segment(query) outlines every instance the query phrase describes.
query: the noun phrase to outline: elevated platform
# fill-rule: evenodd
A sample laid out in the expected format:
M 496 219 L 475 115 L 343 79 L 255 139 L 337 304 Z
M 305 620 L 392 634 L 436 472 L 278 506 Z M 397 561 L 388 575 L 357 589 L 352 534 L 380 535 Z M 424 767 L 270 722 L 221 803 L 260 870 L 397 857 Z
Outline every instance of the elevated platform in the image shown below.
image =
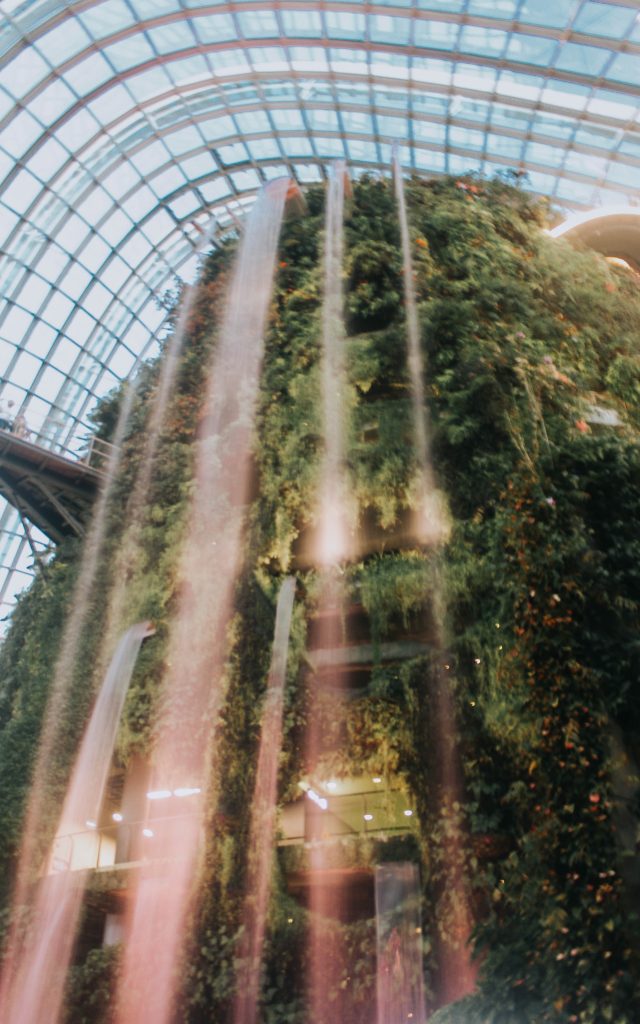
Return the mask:
M 96 453 L 94 447 L 90 447 L 86 460 L 71 459 L 0 428 L 0 494 L 24 516 L 54 542 L 58 543 L 66 536 L 83 536 L 85 529 L 85 523 L 93 503 L 99 483 L 103 475 L 99 466 L 89 464 Z
M 637 273 L 640 273 L 640 208 L 607 208 L 571 217 L 550 232 L 553 237 L 565 237 L 570 243 L 578 243 L 592 248 L 608 258 L 622 260 Z

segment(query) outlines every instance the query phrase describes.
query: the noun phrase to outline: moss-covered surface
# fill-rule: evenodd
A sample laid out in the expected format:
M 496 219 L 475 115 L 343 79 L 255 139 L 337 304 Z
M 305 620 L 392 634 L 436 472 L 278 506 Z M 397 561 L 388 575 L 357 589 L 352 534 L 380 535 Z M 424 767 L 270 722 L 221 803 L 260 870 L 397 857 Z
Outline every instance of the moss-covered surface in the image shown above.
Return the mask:
M 422 861 L 426 990 L 438 991 L 434 939 L 447 920 L 433 921 L 444 823 L 433 813 L 437 782 L 430 752 L 433 689 L 446 664 L 458 716 L 468 834 L 465 860 L 477 923 L 474 943 L 481 965 L 477 992 L 461 1006 L 439 1010 L 434 1022 L 633 1024 L 640 994 L 634 941 L 638 908 L 625 896 L 613 820 L 616 802 L 610 770 L 611 725 L 617 724 L 631 753 L 640 751 L 637 630 L 640 593 L 639 308 L 637 278 L 543 234 L 544 209 L 520 191 L 498 182 L 464 179 L 409 183 L 407 192 L 436 476 L 452 508 L 452 536 L 437 558 L 395 541 L 345 571 L 346 591 L 368 614 L 374 651 L 420 621 L 428 633 L 435 576 L 445 605 L 444 648 L 401 663 L 375 665 L 368 691 L 349 703 L 340 746 L 325 767 L 338 774 L 391 773 L 414 797 L 422 824 L 417 843 L 400 857 Z M 297 564 L 302 536 L 313 524 L 322 441 L 319 383 L 323 192 L 307 195 L 308 214 L 284 225 L 256 426 L 257 496 L 248 514 L 246 555 L 230 635 L 228 698 L 217 731 L 217 764 L 202 887 L 186 971 L 181 1016 L 186 1022 L 225 1021 L 232 1001 L 257 747 L 278 588 L 285 574 L 298 567 L 299 593 L 292 632 L 280 773 L 280 800 L 293 795 L 302 770 L 309 676 L 304 657 L 308 626 L 317 600 L 317 577 Z M 345 266 L 349 435 L 348 468 L 360 522 L 397 538 L 418 492 L 406 364 L 399 235 L 392 189 L 387 181 L 358 181 L 347 207 Z M 215 334 L 231 253 L 228 247 L 208 262 L 161 444 L 141 544 L 130 567 L 126 623 L 152 617 L 158 627 L 137 665 L 118 742 L 118 763 L 147 750 L 169 623 L 179 590 L 177 560 L 191 482 L 191 458 L 203 385 L 202 366 Z M 20 602 L 1 654 L 0 743 L 3 878 L 11 862 L 55 646 L 75 571 L 71 548 L 64 550 Z M 265 1024 L 303 1022 L 306 912 L 287 892 L 287 877 L 296 867 L 287 851 L 274 871 L 261 1013 Z M 125 530 L 120 508 L 132 486 L 158 368 L 150 368 L 142 384 L 113 510 L 104 588 Z M 354 1020 L 367 1020 L 374 993 L 371 922 L 354 922 L 335 939 L 358 953 L 348 975 Z M 83 994 L 102 984 L 113 967 L 111 955 L 95 953 L 75 968 L 70 995 L 69 1024 L 87 1020 Z M 590 425 L 593 404 L 617 411 L 620 427 Z M 363 844 L 351 852 L 364 865 L 386 857 L 385 846 Z M 87 707 L 75 689 L 68 714 L 78 732 Z M 73 750 L 73 728 L 61 743 L 60 778 Z M 102 409 L 102 431 L 115 419 L 113 402 Z

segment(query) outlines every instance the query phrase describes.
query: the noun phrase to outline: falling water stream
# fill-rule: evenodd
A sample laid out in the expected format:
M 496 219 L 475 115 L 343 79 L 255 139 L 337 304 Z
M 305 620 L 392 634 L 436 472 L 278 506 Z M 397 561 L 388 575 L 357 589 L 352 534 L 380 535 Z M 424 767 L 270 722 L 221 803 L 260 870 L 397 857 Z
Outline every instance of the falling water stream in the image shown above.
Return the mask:
M 57 1024 L 62 1004 L 67 971 L 70 961 L 88 872 L 72 870 L 74 836 L 89 844 L 94 833 L 86 830 L 96 827 L 103 800 L 122 708 L 140 646 L 149 629 L 148 622 L 131 626 L 121 638 L 100 689 L 72 771 L 70 782 L 49 860 L 50 870 L 38 883 L 30 928 L 20 955 L 20 960 L 5 999 L 2 1019 L 13 1024 Z M 54 866 L 63 867 L 57 874 Z
M 348 180 L 345 161 L 337 161 L 333 166 L 327 189 L 325 224 L 324 280 L 322 320 L 322 365 L 321 394 L 325 444 L 320 490 L 319 517 L 319 548 L 317 560 L 321 566 L 331 566 L 346 558 L 348 542 L 347 509 L 347 488 L 345 478 L 345 415 L 344 406 L 346 385 L 342 274 L 343 269 L 345 184 Z
M 341 645 L 341 636 L 337 635 L 336 625 L 341 622 L 344 597 L 340 565 L 349 555 L 348 526 L 349 499 L 345 469 L 345 410 L 346 382 L 342 276 L 343 270 L 345 186 L 348 181 L 345 162 L 338 161 L 333 165 L 326 196 L 324 251 L 324 283 L 322 321 L 322 361 L 321 394 L 325 447 L 320 479 L 318 548 L 315 561 L 320 568 L 316 645 L 329 649 Z M 348 896 L 344 881 L 331 873 L 331 851 L 323 833 L 323 814 L 314 807 L 312 832 L 310 836 L 309 949 L 310 968 L 308 990 L 309 1020 L 322 1024 L 334 1019 L 348 1020 L 348 995 L 339 985 L 343 967 L 342 954 L 330 937 L 330 921 L 342 918 Z M 309 724 L 305 742 L 305 757 L 312 770 L 333 741 L 323 729 L 323 706 L 327 697 L 317 682 L 310 698 Z M 341 674 L 335 672 L 322 681 L 331 690 L 336 721 L 345 713 Z
M 477 972 L 471 961 L 469 942 L 473 925 L 464 870 L 464 833 L 459 809 L 463 799 L 462 771 L 456 740 L 456 718 L 448 665 L 441 656 L 430 680 L 431 716 L 429 741 L 433 751 L 433 770 L 438 814 L 444 836 L 440 857 L 441 890 L 438 901 L 437 915 L 441 924 L 436 939 L 439 981 L 438 1000 L 445 1005 L 473 991 Z M 428 415 L 424 390 L 424 366 L 413 277 L 409 229 L 402 172 L 397 152 L 393 159 L 393 172 L 399 214 L 403 260 L 408 360 L 412 399 L 415 444 L 421 477 L 420 518 L 416 532 L 418 540 L 429 548 L 432 572 L 431 595 L 434 629 L 433 643 L 436 651 L 443 656 L 445 647 L 444 635 L 445 607 L 441 553 L 448 536 L 448 521 L 443 500 L 436 487 L 431 456 Z
M 277 245 L 289 179 L 276 179 L 263 189 L 249 215 L 241 242 L 224 319 L 211 365 L 204 414 L 197 443 L 194 488 L 180 570 L 181 594 L 170 633 L 167 663 L 153 755 L 153 790 L 170 791 L 185 787 L 193 789 L 193 814 L 184 819 L 179 828 L 159 830 L 155 835 L 150 819 L 150 858 L 142 868 L 128 916 L 123 969 L 117 995 L 116 1024 L 167 1024 L 172 1018 L 190 902 L 198 872 L 198 854 L 202 847 L 200 818 L 212 759 L 210 743 L 224 698 L 223 668 L 226 649 L 226 629 L 232 610 L 233 591 L 241 557 L 241 538 L 250 477 L 250 452 L 267 314 L 271 297 Z
M 126 388 L 112 442 L 113 446 L 104 470 L 102 482 L 87 535 L 84 542 L 79 572 L 74 588 L 49 691 L 40 740 L 31 780 L 12 899 L 11 916 L 0 983 L 0 1020 L 8 1019 L 5 1010 L 7 994 L 12 987 L 22 940 L 20 924 L 24 907 L 28 904 L 30 888 L 41 867 L 40 828 L 45 812 L 51 763 L 60 738 L 60 729 L 80 650 L 80 646 L 106 538 L 108 511 L 121 462 L 122 445 L 127 429 L 136 389 L 130 385 Z
M 278 765 L 282 746 L 284 695 L 289 638 L 296 583 L 295 577 L 287 577 L 281 586 L 278 598 L 272 655 L 263 715 L 250 827 L 249 857 L 242 937 L 239 952 L 239 964 L 234 1011 L 234 1024 L 257 1024 L 257 1020 L 262 961 L 272 868 L 276 817 Z
M 424 389 L 424 362 L 421 344 L 411 254 L 409 229 L 402 172 L 397 151 L 393 159 L 393 173 L 399 217 L 403 260 L 403 274 L 407 339 L 407 358 L 411 390 L 414 440 L 420 475 L 420 489 L 418 497 L 418 514 L 415 532 L 417 541 L 425 544 L 436 545 L 446 540 L 447 522 L 443 504 L 436 486 L 432 464 L 429 421 Z

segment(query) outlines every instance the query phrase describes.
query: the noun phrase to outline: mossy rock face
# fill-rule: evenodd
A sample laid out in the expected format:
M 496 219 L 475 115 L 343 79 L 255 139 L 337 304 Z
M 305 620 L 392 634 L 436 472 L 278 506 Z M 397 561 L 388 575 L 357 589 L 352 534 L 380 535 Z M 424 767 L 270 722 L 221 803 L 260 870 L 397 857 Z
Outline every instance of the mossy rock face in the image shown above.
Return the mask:
M 463 856 L 478 918 L 473 943 L 481 964 L 477 995 L 435 1013 L 434 1024 L 634 1023 L 639 997 L 634 913 L 618 871 L 609 735 L 616 722 L 628 751 L 640 750 L 638 623 L 640 610 L 639 294 L 635 277 L 543 234 L 545 207 L 502 181 L 462 178 L 407 182 L 411 244 L 436 476 L 451 508 L 451 537 L 439 553 L 398 549 L 398 525 L 411 515 L 419 493 L 407 368 L 401 256 L 394 193 L 389 181 L 357 181 L 346 211 L 344 268 L 347 383 L 344 396 L 353 523 L 375 523 L 382 549 L 345 569 L 345 590 L 368 618 L 374 662 L 369 688 L 350 704 L 330 767 L 342 776 L 391 769 L 416 802 L 421 832 L 397 857 L 422 861 L 427 990 L 438 980 L 431 946 L 443 823 L 432 811 L 433 773 L 428 737 L 433 716 L 430 694 L 446 667 L 457 714 L 469 841 Z M 256 495 L 247 516 L 245 560 L 229 630 L 228 698 L 216 730 L 217 798 L 213 800 L 202 887 L 180 1012 L 185 1022 L 226 1021 L 232 1004 L 257 749 L 278 589 L 316 517 L 316 494 L 324 442 L 319 401 L 324 194 L 316 188 L 307 195 L 308 215 L 283 225 L 254 439 Z M 214 341 L 235 248 L 229 243 L 207 260 L 157 461 L 150 507 L 128 575 L 127 623 L 152 617 L 158 629 L 137 664 L 118 740 L 118 765 L 149 749 L 172 614 L 180 597 L 179 556 L 192 481 L 192 455 L 203 391 L 203 367 Z M 55 650 L 77 567 L 77 551 L 67 545 L 18 603 L 11 631 L 0 652 L 0 767 L 2 776 L 0 862 L 8 879 Z M 51 779 L 59 800 L 90 697 L 99 681 L 88 674 L 104 601 L 127 530 L 119 515 L 141 460 L 142 434 L 158 377 L 158 365 L 144 369 L 111 518 L 107 555 L 83 639 L 84 670 L 74 683 Z M 291 855 L 275 866 L 261 1013 L 265 1022 L 303 1024 L 306 912 L 286 891 Z M 291 799 L 303 769 L 309 675 L 304 653 L 319 588 L 315 572 L 299 569 L 285 701 L 285 734 L 280 763 L 279 799 Z M 95 951 L 71 978 L 68 1024 L 86 1020 L 85 995 L 93 987 L 106 999 L 115 958 Z M 357 958 L 359 1007 L 373 999 L 370 923 L 340 936 Z M 440 648 L 393 665 L 381 662 L 381 646 L 406 631 L 433 637 L 437 616 Z M 95 415 L 101 436 L 109 437 L 121 399 L 113 395 Z M 620 425 L 610 428 L 588 423 L 594 403 L 616 411 Z M 353 852 L 360 865 L 390 858 L 374 844 Z

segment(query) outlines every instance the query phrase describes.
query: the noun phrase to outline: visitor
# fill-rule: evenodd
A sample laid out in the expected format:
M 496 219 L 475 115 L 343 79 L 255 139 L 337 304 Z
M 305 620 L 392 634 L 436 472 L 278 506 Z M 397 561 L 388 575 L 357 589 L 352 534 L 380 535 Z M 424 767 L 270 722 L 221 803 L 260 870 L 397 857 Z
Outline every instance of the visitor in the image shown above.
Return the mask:
M 31 432 L 28 427 L 24 413 L 21 410 L 16 417 L 13 423 L 12 430 L 15 435 L 20 438 L 27 439 Z
M 7 430 L 11 430 L 11 422 L 9 418 L 8 410 L 5 403 L 3 399 L 0 399 L 0 429 Z

